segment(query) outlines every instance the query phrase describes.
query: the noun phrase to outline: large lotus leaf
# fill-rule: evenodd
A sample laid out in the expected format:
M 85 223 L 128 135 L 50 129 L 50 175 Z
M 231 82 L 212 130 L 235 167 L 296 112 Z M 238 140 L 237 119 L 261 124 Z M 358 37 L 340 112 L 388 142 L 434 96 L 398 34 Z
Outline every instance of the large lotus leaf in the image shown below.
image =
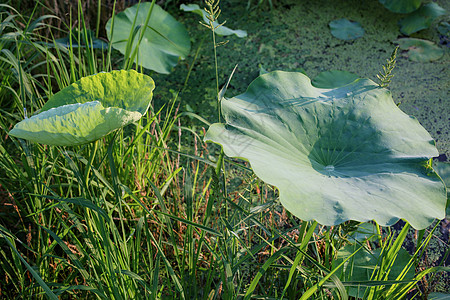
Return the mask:
M 101 73 L 83 78 L 54 95 L 44 106 L 39 114 L 26 119 L 20 122 L 10 131 L 10 135 L 42 144 L 67 146 L 87 143 L 98 139 L 114 130 L 138 120 L 146 113 L 151 102 L 154 83 L 150 77 L 133 71 L 114 71 L 109 73 Z
M 186 4 L 181 4 L 180 9 L 187 12 L 192 12 L 201 16 L 202 16 L 204 23 L 209 24 L 208 13 L 204 10 L 200 8 L 198 4 L 192 4 L 184 5 Z M 233 30 L 223 25 L 215 29 L 215 33 L 222 36 L 235 35 L 238 37 L 242 38 L 247 36 L 247 32 L 243 30 Z M 215 27 L 219 26 L 219 22 L 214 22 L 213 25 Z
M 413 38 L 402 38 L 393 42 L 399 45 L 400 49 L 407 50 L 407 55 L 410 60 L 418 62 L 427 62 L 437 60 L 441 58 L 444 54 L 444 50 L 432 42 L 431 41 Z
M 139 46 L 139 54 L 136 60 L 139 64 L 148 69 L 164 74 L 169 74 L 180 58 L 184 59 L 190 53 L 190 39 L 187 31 L 184 26 L 159 6 L 155 4 L 152 11 L 148 26 L 145 31 L 144 36 Z M 114 25 L 111 38 L 111 18 L 106 25 L 106 30 L 108 38 L 112 42 L 112 46 L 123 54 L 125 54 L 128 39 L 137 28 L 139 28 L 137 35 L 133 42 L 133 49 L 135 49 L 138 43 L 140 31 L 145 23 L 148 14 L 151 8 L 151 2 L 144 2 L 128 8 L 114 17 Z M 132 29 L 134 22 L 135 26 Z
M 362 37 L 364 34 L 364 30 L 359 23 L 354 21 L 350 21 L 347 19 L 338 19 L 340 20 L 335 20 L 330 22 L 329 25 L 331 30 L 331 34 L 335 37 L 339 39 L 346 40 L 350 40 Z
M 430 135 L 416 120 L 403 113 L 393 102 L 390 92 L 368 79 L 359 79 L 350 84 L 332 89 L 323 89 L 312 86 L 309 78 L 303 74 L 277 71 L 262 75 L 252 82 L 246 92 L 231 99 L 222 101 L 222 114 L 227 124 L 213 124 L 206 133 L 205 140 L 221 144 L 226 155 L 248 159 L 256 175 L 279 189 L 281 203 L 293 214 L 303 220 L 314 219 L 324 225 L 336 225 L 348 220 L 367 221 L 375 219 L 380 225 L 391 225 L 403 218 L 416 228 L 425 228 L 436 218 L 445 218 L 446 191 L 441 180 L 427 163 L 431 157 L 437 156 L 438 152 Z
M 429 27 L 434 20 L 438 17 L 445 14 L 445 10 L 437 4 L 432 2 L 424 5 L 400 21 L 399 23 L 401 27 L 400 30 L 403 34 L 408 35 Z
M 345 263 L 344 266 L 337 270 L 336 275 L 340 277 L 343 283 L 347 281 L 354 281 L 370 283 L 374 270 L 378 269 L 381 264 L 381 259 L 380 255 L 382 248 L 378 248 L 372 251 L 364 249 L 359 250 L 356 254 Z M 395 281 L 407 265 L 411 258 L 411 256 L 405 249 L 401 248 L 398 252 L 390 271 L 387 280 Z M 361 246 L 356 244 L 354 245 L 348 245 L 340 249 L 337 255 L 337 259 L 333 261 L 333 269 L 335 268 Z M 366 288 L 364 287 L 351 286 L 349 290 L 349 295 L 356 298 L 363 298 Z M 405 273 L 403 280 L 410 280 L 414 278 L 414 266 Z
M 378 1 L 382 4 L 389 10 L 396 13 L 410 13 L 414 11 L 420 7 L 422 0 L 380 0 Z

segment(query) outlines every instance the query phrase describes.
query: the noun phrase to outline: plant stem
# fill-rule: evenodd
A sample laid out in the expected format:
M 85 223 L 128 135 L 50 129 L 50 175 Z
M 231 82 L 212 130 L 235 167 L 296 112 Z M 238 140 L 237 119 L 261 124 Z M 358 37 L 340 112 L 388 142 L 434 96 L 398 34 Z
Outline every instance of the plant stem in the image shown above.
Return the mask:
M 89 186 L 89 176 L 92 165 L 98 148 L 98 140 L 97 140 L 93 142 L 93 143 L 90 155 L 89 160 L 86 167 L 84 179 L 84 183 L 87 190 Z
M 212 27 L 212 31 L 214 50 L 215 69 L 216 83 L 216 93 L 217 97 L 218 113 L 218 120 L 219 124 L 221 120 L 221 106 L 219 92 L 219 86 L 218 67 L 217 52 L 217 48 L 215 36 L 215 31 L 213 25 Z

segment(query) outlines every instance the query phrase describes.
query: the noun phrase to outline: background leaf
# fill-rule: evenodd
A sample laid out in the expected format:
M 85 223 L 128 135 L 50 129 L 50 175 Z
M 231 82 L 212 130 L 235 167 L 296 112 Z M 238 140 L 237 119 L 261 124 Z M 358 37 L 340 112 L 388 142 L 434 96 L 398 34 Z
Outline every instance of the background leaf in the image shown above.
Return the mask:
M 146 68 L 163 74 L 167 74 L 171 72 L 173 67 L 177 64 L 179 59 L 183 59 L 190 53 L 190 39 L 187 31 L 184 26 L 158 5 L 154 5 L 149 22 L 142 40 L 139 46 L 139 56 L 137 59 L 138 64 Z M 116 15 L 114 19 L 113 37 L 111 37 L 111 19 L 107 22 L 106 29 L 108 38 L 112 43 L 113 48 L 125 54 L 128 39 L 135 30 L 144 30 L 141 28 L 137 28 L 144 24 L 151 6 L 151 2 L 144 2 L 128 8 Z M 133 50 L 138 45 L 138 38 L 135 38 L 132 45 Z M 134 29 L 132 26 L 135 19 L 136 20 Z

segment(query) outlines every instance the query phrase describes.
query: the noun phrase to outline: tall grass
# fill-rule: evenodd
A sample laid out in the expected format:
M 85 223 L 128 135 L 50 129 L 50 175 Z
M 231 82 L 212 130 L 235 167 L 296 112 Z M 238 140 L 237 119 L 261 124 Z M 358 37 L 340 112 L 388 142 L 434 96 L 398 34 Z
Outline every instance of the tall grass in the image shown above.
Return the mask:
M 118 68 L 139 68 L 133 65 L 135 54 L 131 49 L 120 64 L 112 61 L 115 54 L 110 46 L 105 52 L 93 48 L 81 6 L 75 19 L 65 26 L 67 35 L 83 41 L 84 47 L 65 47 L 55 42 L 56 28 L 48 27 L 44 20 L 55 16 L 36 17 L 33 11 L 28 19 L 8 5 L 1 5 L 0 48 L 0 107 L 2 111 L 0 119 L 0 188 L 3 207 L 0 211 L 0 266 L 3 272 L 0 279 L 0 296 L 6 298 L 155 299 L 248 299 L 252 298 L 279 299 L 349 299 L 349 288 L 356 285 L 365 286 L 364 295 L 365 299 L 400 299 L 412 290 L 419 294 L 423 293 L 417 283 L 439 267 L 418 272 L 413 279 L 404 280 L 407 269 L 416 267 L 432 236 L 433 230 L 418 241 L 417 249 L 401 276 L 390 282 L 387 277 L 408 230 L 406 225 L 398 236 L 381 231 L 356 242 L 350 238 L 360 225 L 350 221 L 339 226 L 329 227 L 296 219 L 281 207 L 277 199 L 278 191 L 260 181 L 245 162 L 225 158 L 222 151 L 213 145 L 204 144 L 197 132 L 182 125 L 191 114 L 179 112 L 178 91 L 159 112 L 151 109 L 142 120 L 91 144 L 75 147 L 54 147 L 35 144 L 9 137 L 7 133 L 15 123 L 38 110 L 53 94 L 82 77 Z M 357 252 L 381 246 L 381 258 L 370 279 L 352 283 L 341 270 L 350 267 Z M 338 250 L 347 245 L 353 245 L 353 251 L 341 260 L 337 259 Z M 221 100 L 218 79 L 216 75 L 217 100 Z M 51 33 L 49 39 L 39 34 L 43 29 Z M 186 87 L 190 74 L 189 69 L 184 80 Z M 136 36 L 130 35 L 129 45 Z M 213 39 L 214 51 L 218 47 Z

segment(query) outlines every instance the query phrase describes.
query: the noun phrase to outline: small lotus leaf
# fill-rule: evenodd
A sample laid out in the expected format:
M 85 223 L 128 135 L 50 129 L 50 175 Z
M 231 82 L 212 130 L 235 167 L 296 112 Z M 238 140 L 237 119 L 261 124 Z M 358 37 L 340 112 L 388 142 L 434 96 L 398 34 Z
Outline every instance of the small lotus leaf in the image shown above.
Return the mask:
M 328 89 L 340 87 L 351 83 L 360 78 L 358 75 L 346 71 L 334 70 L 328 71 L 322 72 L 318 75 L 312 80 L 312 85 L 318 88 L 326 88 Z
M 399 45 L 400 49 L 407 50 L 407 54 L 410 60 L 418 62 L 427 62 L 437 60 L 444 55 L 444 50 L 437 46 L 437 45 L 430 41 L 420 39 L 410 38 L 402 38 L 404 39 L 399 39 L 393 42 Z
M 195 4 L 181 4 L 180 9 L 187 12 L 191 12 L 196 14 L 202 16 L 203 20 L 204 23 L 209 24 L 208 13 L 204 10 L 199 7 L 199 5 Z M 233 34 L 240 38 L 246 37 L 247 36 L 247 32 L 243 30 L 233 30 L 223 25 L 215 29 L 215 33 L 218 35 L 223 36 L 233 35 Z M 213 26 L 216 27 L 220 24 L 217 22 L 213 22 Z
M 395 104 L 389 91 L 368 79 L 360 79 L 341 87 L 330 89 L 323 89 L 312 86 L 309 78 L 302 73 L 277 71 L 262 75 L 252 82 L 245 93 L 221 102 L 225 124 L 218 123 L 211 125 L 206 134 L 205 140 L 221 144 L 226 155 L 248 159 L 257 177 L 278 188 L 281 203 L 293 214 L 303 220 L 315 220 L 324 225 L 336 225 L 348 220 L 366 221 L 376 220 L 379 224 L 389 226 L 403 218 L 416 228 L 425 228 L 436 218 L 445 218 L 446 191 L 441 180 L 427 163 L 431 157 L 437 156 L 438 152 L 430 135 L 416 120 L 403 113 Z
M 184 59 L 190 53 L 190 39 L 187 31 L 184 26 L 159 6 L 155 4 L 153 8 L 148 26 L 145 31 L 144 36 L 139 46 L 139 53 L 136 62 L 146 68 L 164 74 L 169 74 L 180 58 Z M 114 26 L 111 30 L 112 19 L 109 20 L 106 26 L 106 30 L 108 38 L 112 43 L 112 47 L 124 54 L 126 53 L 127 41 L 133 32 L 137 32 L 132 48 L 135 49 L 138 43 L 140 33 L 152 6 L 150 2 L 144 2 L 128 8 L 114 17 Z
M 335 37 L 342 40 L 350 40 L 359 38 L 363 36 L 364 34 L 364 30 L 359 23 L 354 21 L 350 21 L 346 19 L 338 19 L 340 20 L 335 20 L 330 22 L 329 25 L 331 30 L 331 34 Z
M 400 21 L 399 23 L 401 27 L 400 30 L 403 34 L 408 35 L 429 27 L 434 20 L 438 17 L 445 14 L 445 10 L 434 2 L 426 4 L 421 7 Z
M 371 251 L 364 249 L 359 250 L 356 254 L 345 263 L 344 266 L 337 270 L 336 274 L 341 280 L 345 284 L 346 281 L 353 281 L 370 283 L 371 279 L 373 280 L 372 273 L 380 267 L 382 258 L 380 256 L 382 248 L 378 248 Z M 388 275 L 387 280 L 396 280 L 411 259 L 411 255 L 404 249 L 400 248 Z M 333 269 L 335 268 L 361 246 L 358 244 L 345 246 L 338 251 L 337 259 L 333 261 Z M 365 293 L 366 287 L 351 286 L 349 289 L 349 295 L 358 299 L 362 299 Z M 410 268 L 404 276 L 403 280 L 410 280 L 414 278 L 414 268 Z
M 410 13 L 416 10 L 420 7 L 422 0 L 379 0 L 380 3 L 384 5 L 384 7 L 393 12 L 398 13 Z
M 66 146 L 83 144 L 94 141 L 115 130 L 140 119 L 147 111 L 151 101 L 154 82 L 150 77 L 133 71 L 114 71 L 109 73 L 101 73 L 86 77 L 63 89 L 52 97 L 44 106 L 39 114 L 21 121 L 10 131 L 10 135 L 42 144 Z

